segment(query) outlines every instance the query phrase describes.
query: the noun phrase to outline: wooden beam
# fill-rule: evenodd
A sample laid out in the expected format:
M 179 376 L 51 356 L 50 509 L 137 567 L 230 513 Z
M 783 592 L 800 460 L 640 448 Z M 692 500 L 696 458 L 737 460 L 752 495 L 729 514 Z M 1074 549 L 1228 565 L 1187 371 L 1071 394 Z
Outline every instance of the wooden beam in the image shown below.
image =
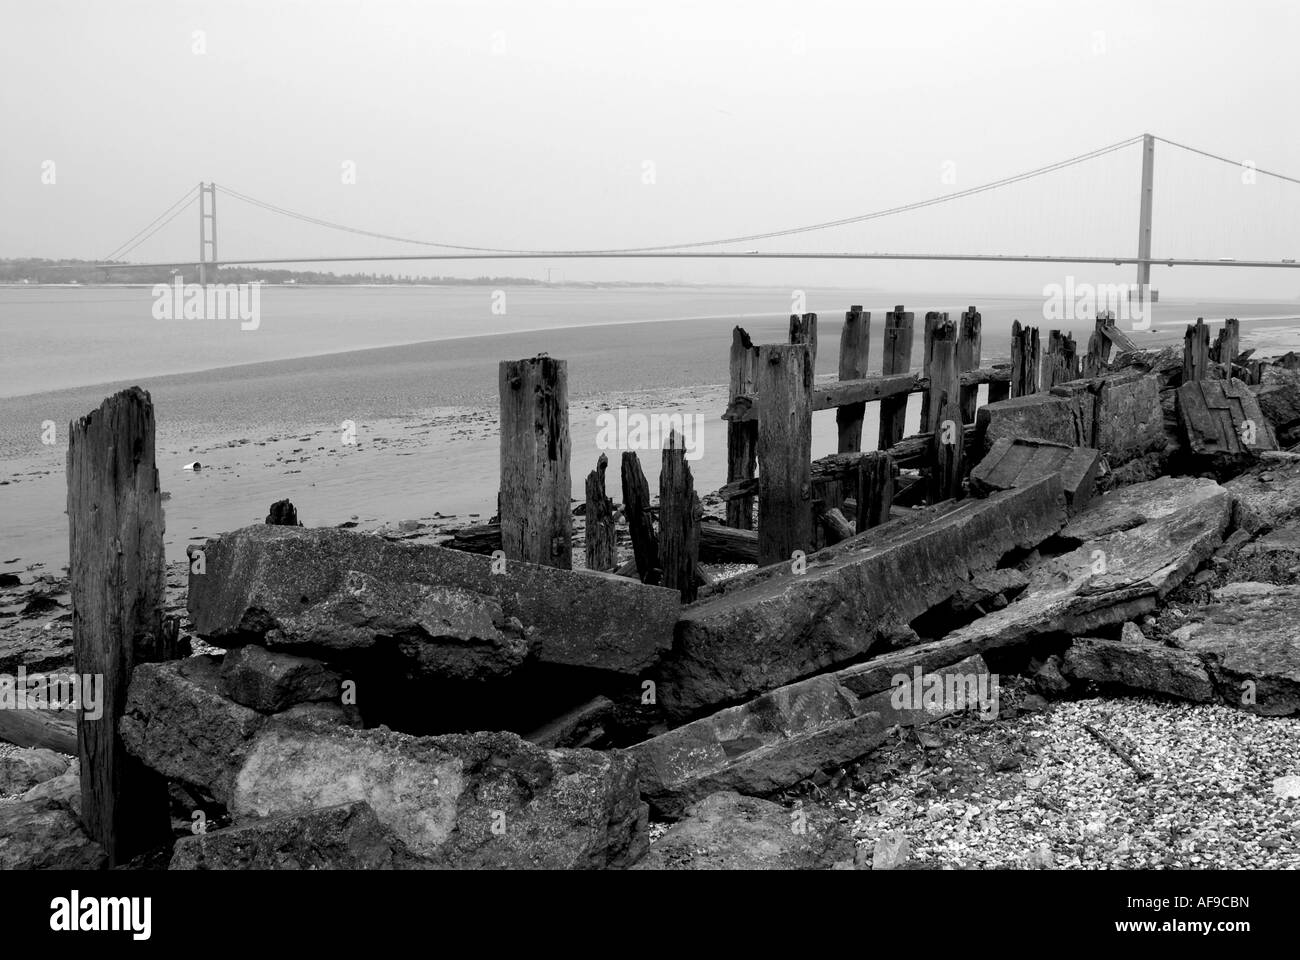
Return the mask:
M 572 518 L 570 508 L 570 445 L 566 361 L 540 356 L 529 359 L 499 363 L 500 429 L 500 485 L 498 513 L 501 521 L 503 550 L 509 559 L 526 561 L 564 569 L 572 568 Z
M 788 560 L 795 550 L 808 550 L 812 544 L 811 488 L 810 484 L 812 359 L 810 347 L 801 345 L 764 345 L 759 348 L 758 378 L 759 440 L 758 450 L 759 508 L 759 554 L 762 565 Z
M 135 664 L 170 659 L 179 653 L 164 629 L 165 573 L 162 500 L 155 460 L 155 419 L 150 395 L 136 386 L 107 398 L 97 410 L 71 424 L 66 464 L 71 596 L 73 609 L 74 672 L 83 678 L 97 678 L 99 704 L 81 704 L 78 728 L 83 822 L 90 837 L 104 847 L 111 865 L 118 865 L 171 836 L 166 782 L 126 753 L 119 736 L 129 679 Z
M 719 563 L 739 563 L 758 564 L 758 536 L 756 531 L 738 529 L 712 522 L 702 522 L 700 526 L 700 557 L 704 562 Z
M 859 463 L 855 528 L 858 533 L 887 521 L 893 504 L 895 466 L 889 453 L 877 451 Z

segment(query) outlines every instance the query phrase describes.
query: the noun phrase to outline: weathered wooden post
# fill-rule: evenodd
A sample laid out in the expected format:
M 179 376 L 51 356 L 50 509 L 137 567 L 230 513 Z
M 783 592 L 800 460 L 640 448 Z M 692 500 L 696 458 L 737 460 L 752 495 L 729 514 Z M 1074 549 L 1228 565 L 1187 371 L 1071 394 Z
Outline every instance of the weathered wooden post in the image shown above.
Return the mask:
M 758 471 L 759 475 L 759 564 L 764 565 L 789 560 L 794 550 L 808 550 L 812 543 L 811 464 L 811 393 L 813 380 L 811 350 L 807 345 L 760 345 L 756 391 L 759 413 Z
M 914 313 L 904 311 L 903 305 L 897 305 L 893 311 L 886 314 L 883 336 L 882 369 L 883 376 L 910 372 L 913 347 L 913 331 Z M 909 394 L 880 400 L 878 450 L 886 450 L 902 440 L 905 432 L 907 406 Z
M 693 602 L 697 596 L 696 572 L 699 562 L 701 503 L 694 490 L 692 474 L 685 458 L 685 446 L 674 431 L 663 451 L 660 479 L 659 534 L 659 562 L 662 586 L 678 589 L 684 603 Z
M 752 420 L 741 422 L 729 422 L 727 430 L 728 454 L 727 483 L 751 479 L 755 476 L 758 424 Z M 757 350 L 746 331 L 737 325 L 733 330 L 730 358 L 730 402 L 740 395 L 754 395 L 757 364 Z M 742 529 L 753 529 L 753 497 L 745 496 L 728 501 L 726 509 L 726 525 Z
M 876 451 L 863 458 L 859 463 L 855 528 L 858 533 L 888 521 L 893 500 L 895 467 L 891 455 L 882 451 Z
M 789 326 L 789 344 L 806 344 L 809 348 L 810 359 L 814 380 L 816 376 L 816 362 L 818 347 L 817 315 L 813 312 L 801 315 L 791 315 Z
M 933 421 L 927 432 L 934 433 L 934 451 L 929 489 L 931 503 L 959 497 L 961 489 L 961 460 L 964 444 L 964 434 L 960 399 L 960 374 L 957 368 L 957 328 L 945 314 L 936 314 L 931 329 L 931 360 L 928 368 L 929 384 L 927 394 Z
M 605 477 L 609 460 L 603 452 L 598 459 L 596 468 L 586 478 L 585 529 L 585 556 L 587 569 L 610 572 L 618 566 L 614 506 L 612 499 L 607 496 Z
M 508 558 L 566 569 L 572 566 L 570 495 L 570 443 L 566 361 L 540 356 L 529 359 L 499 363 L 499 391 L 501 416 L 499 513 L 501 522 L 502 548 Z
M 928 377 L 933 355 L 934 326 L 940 321 L 941 313 L 930 311 L 925 314 L 923 336 L 923 356 L 922 371 L 924 376 Z M 921 418 L 920 427 L 922 432 L 927 432 L 932 429 L 930 407 L 931 400 L 929 390 L 922 392 L 921 399 Z
M 1202 318 L 1198 318 L 1195 325 L 1188 325 L 1185 332 L 1182 378 L 1184 383 L 1207 378 L 1209 359 L 1209 331 Z
M 659 546 L 651 513 L 651 501 L 648 484 L 636 453 L 629 451 L 621 453 L 621 482 L 624 512 L 627 522 L 638 574 L 643 583 L 657 582 L 655 574 L 659 557 Z
M 1232 378 L 1232 366 L 1239 352 L 1240 337 L 1239 332 L 1239 320 L 1235 318 L 1225 318 L 1224 326 L 1219 332 L 1210 353 L 1210 357 L 1213 361 L 1224 365 L 1227 377 Z
M 862 379 L 868 376 L 870 322 L 871 316 L 869 312 L 864 313 L 860 305 L 853 305 L 847 313 L 841 335 L 838 376 L 841 381 Z M 836 412 L 838 435 L 837 453 L 861 451 L 862 429 L 866 405 L 864 401 L 839 407 Z
M 1012 325 L 1010 398 L 1014 398 L 1040 392 L 1040 367 L 1041 359 L 1039 333 L 1037 327 L 1022 327 L 1019 320 L 1014 320 Z
M 979 369 L 982 358 L 982 316 L 973 305 L 961 314 L 961 325 L 957 342 L 957 368 L 959 373 Z M 960 403 L 963 422 L 969 424 L 974 423 L 978 402 L 979 385 L 963 386 L 960 392 Z
M 1057 384 L 1071 381 L 1079 378 L 1079 369 L 1076 344 L 1072 335 L 1066 334 L 1059 330 L 1051 330 L 1049 336 L 1049 343 L 1044 387 L 1049 389 Z
M 150 395 L 136 386 L 107 398 L 97 410 L 71 424 L 67 457 L 67 505 L 75 671 L 84 684 L 93 677 L 101 699 L 98 704 L 81 703 L 77 729 L 81 784 L 82 820 L 91 838 L 103 846 L 113 866 L 171 837 L 166 782 L 127 754 L 118 737 L 129 679 L 136 664 L 176 657 L 173 634 L 164 630 L 163 613 L 165 598 L 164 521 L 155 454 L 155 421 Z

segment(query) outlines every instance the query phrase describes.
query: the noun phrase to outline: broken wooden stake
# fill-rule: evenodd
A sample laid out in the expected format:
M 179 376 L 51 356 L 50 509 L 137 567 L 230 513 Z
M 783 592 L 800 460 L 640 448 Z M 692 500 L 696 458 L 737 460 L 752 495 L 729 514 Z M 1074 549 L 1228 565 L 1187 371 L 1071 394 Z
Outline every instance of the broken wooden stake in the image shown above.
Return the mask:
M 882 363 L 882 377 L 910 372 L 913 347 L 913 331 L 914 313 L 905 312 L 901 304 L 886 314 L 883 340 Z M 878 449 L 886 450 L 903 439 L 905 432 L 908 394 L 880 401 L 879 414 L 879 432 Z
M 654 583 L 659 556 L 659 546 L 651 514 L 651 504 L 648 484 L 636 453 L 625 450 L 621 460 L 621 480 L 624 514 L 627 521 L 637 570 L 642 583 Z
M 572 568 L 570 493 L 570 444 L 566 361 L 540 356 L 529 359 L 499 363 L 500 431 L 500 486 L 498 510 L 502 531 L 502 547 L 507 557 L 564 569 Z
M 685 456 L 684 443 L 674 430 L 662 452 L 662 464 L 660 476 L 659 535 L 659 562 L 662 586 L 679 590 L 684 603 L 693 602 L 696 598 L 699 556 L 701 505 L 693 485 L 693 478 Z
M 1018 319 L 1012 324 L 1011 355 L 1011 378 L 1009 388 L 1009 398 L 1015 398 L 1039 392 L 1040 386 L 1040 364 L 1041 360 L 1039 333 L 1037 327 L 1022 327 Z
M 605 476 L 608 463 L 607 455 L 603 453 L 599 456 L 596 469 L 589 474 L 586 480 L 585 527 L 585 555 L 587 568 L 591 570 L 612 571 L 617 565 L 617 553 L 614 508 L 613 501 L 606 494 Z
M 729 422 L 727 429 L 728 455 L 728 483 L 755 477 L 758 428 L 757 422 Z M 733 330 L 730 358 L 730 400 L 755 393 L 757 350 L 746 331 L 737 325 Z M 753 528 L 753 513 L 754 501 L 752 497 L 744 497 L 728 502 L 726 510 L 727 525 L 748 530 Z
M 957 343 L 957 371 L 962 372 L 979 369 L 982 357 L 982 316 L 972 304 L 961 314 L 960 327 Z M 974 423 L 978 400 L 978 386 L 962 386 L 960 393 L 960 403 L 963 423 Z
M 1210 346 L 1209 331 L 1202 318 L 1198 318 L 1194 325 L 1189 324 L 1185 331 L 1182 374 L 1182 383 L 1205 379 L 1208 375 L 1209 355 Z
M 757 394 L 759 410 L 759 558 L 764 565 L 789 559 L 795 550 L 808 550 L 812 544 L 811 487 L 811 409 L 809 401 L 813 378 L 811 349 L 805 344 L 790 345 L 763 345 L 759 349 Z
M 846 314 L 841 335 L 838 376 L 841 381 L 857 380 L 866 378 L 869 358 L 870 312 L 864 313 L 861 306 L 854 304 Z M 861 450 L 862 428 L 866 404 L 861 402 L 837 407 L 838 452 L 856 452 Z
M 895 466 L 890 454 L 878 451 L 859 463 L 858 485 L 856 501 L 855 529 L 858 533 L 888 521 L 893 503 Z

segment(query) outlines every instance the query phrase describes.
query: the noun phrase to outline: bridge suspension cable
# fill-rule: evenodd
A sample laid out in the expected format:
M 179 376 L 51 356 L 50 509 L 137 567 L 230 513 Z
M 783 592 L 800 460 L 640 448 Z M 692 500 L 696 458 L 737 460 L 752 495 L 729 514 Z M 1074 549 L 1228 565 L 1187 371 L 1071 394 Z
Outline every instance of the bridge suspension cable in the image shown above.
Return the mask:
M 1154 136 L 1155 140 L 1183 150 L 1225 163 L 1238 169 L 1243 169 L 1247 165 L 1241 161 L 1235 161 L 1206 151 L 1157 136 Z M 1292 177 L 1260 168 L 1251 165 L 1249 169 L 1257 174 L 1275 178 L 1283 181 L 1300 184 L 1300 178 Z
M 105 262 L 120 258 L 125 256 L 160 230 L 183 211 L 193 199 L 198 187 L 192 185 L 181 198 L 170 206 L 147 225 L 112 251 L 109 255 L 102 258 Z

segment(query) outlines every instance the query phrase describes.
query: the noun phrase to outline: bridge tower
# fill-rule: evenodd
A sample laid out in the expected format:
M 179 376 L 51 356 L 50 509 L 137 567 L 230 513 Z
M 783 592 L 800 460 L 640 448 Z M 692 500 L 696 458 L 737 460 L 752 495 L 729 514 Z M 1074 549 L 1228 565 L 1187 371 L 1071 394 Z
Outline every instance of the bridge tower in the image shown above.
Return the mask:
M 1150 258 L 1151 246 L 1153 184 L 1154 153 L 1155 143 L 1154 136 L 1148 133 L 1143 135 L 1142 146 L 1142 175 L 1140 198 L 1137 277 L 1139 303 L 1144 301 L 1149 290 L 1151 267 Z
M 215 183 L 199 183 L 199 220 L 200 242 L 198 268 L 200 285 L 206 286 L 207 264 L 217 259 L 216 218 L 216 194 Z

